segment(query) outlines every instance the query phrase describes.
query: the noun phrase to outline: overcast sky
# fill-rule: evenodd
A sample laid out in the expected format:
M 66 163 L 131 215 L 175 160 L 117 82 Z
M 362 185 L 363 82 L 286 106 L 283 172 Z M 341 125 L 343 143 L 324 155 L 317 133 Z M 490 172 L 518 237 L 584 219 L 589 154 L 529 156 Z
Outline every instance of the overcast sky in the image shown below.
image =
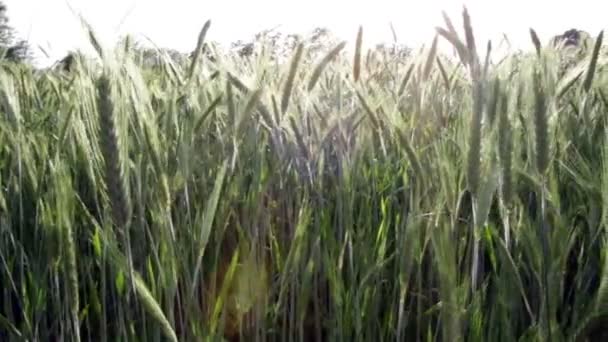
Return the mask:
M 392 35 L 389 24 L 393 24 L 400 42 L 416 47 L 433 39 L 435 25 L 443 25 L 441 13 L 444 9 L 459 26 L 463 4 L 467 6 L 471 15 L 476 36 L 481 40 L 491 39 L 496 42 L 504 32 L 515 46 L 527 48 L 529 44 L 529 28 L 533 26 L 543 41 L 570 28 L 584 29 L 594 36 L 601 30 L 608 28 L 608 0 L 578 0 L 574 1 L 552 0 L 455 0 L 373 0 L 369 1 L 349 0 L 172 0 L 5 0 L 11 25 L 17 29 L 21 37 L 28 39 L 34 47 L 42 47 L 51 55 L 47 60 L 36 50 L 41 63 L 46 64 L 62 58 L 69 49 L 82 48 L 89 51 L 90 47 L 79 23 L 77 14 L 81 14 L 92 25 L 103 41 L 110 44 L 126 34 L 144 35 L 160 46 L 174 48 L 181 51 L 191 51 L 195 45 L 198 33 L 207 19 L 213 20 L 208 38 L 228 43 L 240 39 L 247 39 L 260 30 L 279 25 L 288 32 L 308 30 L 320 25 L 329 28 L 343 39 L 354 40 L 359 24 L 364 26 L 364 42 L 391 41 Z

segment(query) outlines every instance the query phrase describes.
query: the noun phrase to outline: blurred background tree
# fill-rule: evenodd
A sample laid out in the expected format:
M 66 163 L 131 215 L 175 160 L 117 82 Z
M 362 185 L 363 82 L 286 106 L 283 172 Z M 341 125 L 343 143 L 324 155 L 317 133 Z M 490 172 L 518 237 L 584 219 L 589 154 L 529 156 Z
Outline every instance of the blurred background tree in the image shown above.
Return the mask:
M 17 36 L 14 28 L 10 26 L 7 7 L 4 2 L 0 1 L 0 56 L 5 59 L 15 62 L 30 62 L 33 58 L 30 46 L 26 40 L 20 39 Z

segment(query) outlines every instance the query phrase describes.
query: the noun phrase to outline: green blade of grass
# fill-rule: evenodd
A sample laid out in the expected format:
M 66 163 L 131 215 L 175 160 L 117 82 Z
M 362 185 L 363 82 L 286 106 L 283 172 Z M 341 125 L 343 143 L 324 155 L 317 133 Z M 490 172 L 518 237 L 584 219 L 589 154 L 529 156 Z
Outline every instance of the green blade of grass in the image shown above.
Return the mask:
M 225 159 L 216 177 L 214 187 L 203 212 L 202 225 L 198 235 L 198 255 L 196 261 L 189 293 L 190 300 L 194 300 L 194 291 L 199 280 L 199 275 L 202 265 L 202 261 L 211 232 L 212 227 L 221 193 L 223 187 L 226 174 L 229 164 L 228 159 Z

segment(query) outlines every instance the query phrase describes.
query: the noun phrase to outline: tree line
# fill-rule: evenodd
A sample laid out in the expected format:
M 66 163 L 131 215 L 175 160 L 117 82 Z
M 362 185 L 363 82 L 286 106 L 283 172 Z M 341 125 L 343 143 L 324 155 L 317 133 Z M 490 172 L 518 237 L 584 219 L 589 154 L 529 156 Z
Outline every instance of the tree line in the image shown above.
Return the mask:
M 289 57 L 299 43 L 306 43 L 308 57 L 313 59 L 337 45 L 341 42 L 331 31 L 326 28 L 317 27 L 306 34 L 287 34 L 274 29 L 265 30 L 256 34 L 249 41 L 239 40 L 230 44 L 228 51 L 223 50 L 219 44 L 211 42 L 205 44 L 205 56 L 213 61 L 219 53 L 241 58 L 248 59 L 263 51 L 262 44 L 271 60 L 276 60 Z M 18 37 L 15 30 L 10 24 L 7 6 L 0 0 L 0 59 L 12 62 L 33 64 L 34 58 L 33 50 L 28 41 Z M 185 53 L 169 48 L 153 48 L 134 41 L 132 37 L 128 36 L 120 42 L 133 51 L 135 56 L 142 65 L 153 67 L 159 65 L 163 58 L 168 58 L 172 61 L 178 63 L 186 61 L 191 57 L 189 53 Z M 584 54 L 592 38 L 590 34 L 582 30 L 572 28 L 554 36 L 549 40 L 549 44 L 554 47 L 572 50 L 573 46 L 580 53 Z M 385 60 L 406 60 L 412 53 L 412 49 L 404 44 L 400 44 L 395 41 L 391 44 L 387 43 L 378 44 L 370 49 L 370 53 Z M 66 56 L 53 65 L 70 71 L 73 62 L 85 56 L 79 51 L 69 51 Z

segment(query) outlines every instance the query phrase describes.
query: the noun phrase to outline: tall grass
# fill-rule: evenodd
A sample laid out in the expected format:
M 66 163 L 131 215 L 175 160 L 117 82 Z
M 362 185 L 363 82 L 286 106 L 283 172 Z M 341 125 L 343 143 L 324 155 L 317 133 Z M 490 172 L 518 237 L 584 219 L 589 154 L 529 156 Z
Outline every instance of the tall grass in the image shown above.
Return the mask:
M 595 341 L 607 338 L 608 298 L 606 123 L 606 56 L 601 55 L 602 33 L 590 55 L 568 70 L 561 70 L 559 50 L 541 46 L 539 37 L 531 30 L 533 53 L 510 55 L 499 63 L 493 61 L 490 43 L 480 59 L 472 19 L 464 10 L 462 35 L 444 12 L 445 28 L 440 28 L 430 47 L 404 61 L 384 59 L 362 50 L 363 28 L 358 29 L 354 55 L 349 55 L 343 41 L 311 59 L 305 44 L 298 44 L 286 63 L 274 63 L 263 48 L 250 60 L 222 54 L 212 61 L 201 51 L 211 22 L 204 23 L 191 59 L 183 64 L 163 56 L 156 67 L 143 66 L 129 43 L 112 50 L 101 46 L 91 30 L 90 37 L 101 58 L 92 64 L 78 58 L 72 70 L 39 70 L 3 62 L 0 72 L 0 341 L 109 341 L 304 340 Z M 442 54 L 437 46 L 443 39 L 454 46 L 457 58 Z

